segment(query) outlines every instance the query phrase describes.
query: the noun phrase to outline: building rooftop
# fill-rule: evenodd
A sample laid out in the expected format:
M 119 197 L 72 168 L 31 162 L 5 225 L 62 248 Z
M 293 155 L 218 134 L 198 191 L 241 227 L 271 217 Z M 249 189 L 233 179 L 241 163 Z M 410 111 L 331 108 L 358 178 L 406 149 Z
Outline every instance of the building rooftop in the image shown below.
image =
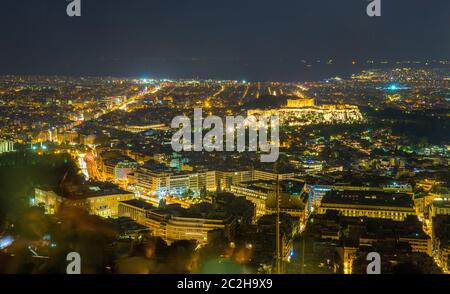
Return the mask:
M 122 201 L 120 202 L 140 209 L 148 210 L 155 209 L 155 207 L 151 204 L 141 200 L 135 199 L 130 199 L 132 200 Z
M 96 197 L 115 195 L 122 194 L 133 194 L 133 193 L 120 189 L 119 187 L 113 184 L 104 182 L 100 183 L 94 182 L 89 182 L 82 185 L 72 185 L 64 187 L 64 193 L 56 193 L 61 196 L 70 199 L 82 199 Z
M 144 201 L 136 199 L 124 201 L 120 202 L 141 209 L 143 209 L 151 213 L 164 216 L 178 217 L 193 218 L 212 219 L 219 220 L 224 220 L 228 218 L 227 214 L 220 211 L 216 211 L 211 204 L 202 203 L 202 204 L 195 205 L 190 208 L 184 208 L 177 204 L 168 204 L 163 206 L 157 207 L 150 204 Z
M 249 189 L 262 192 L 268 192 L 276 190 L 276 181 L 264 180 L 256 180 L 258 181 L 253 181 L 243 182 L 236 185 L 242 187 Z M 280 192 L 285 192 L 295 196 L 296 195 L 300 196 L 304 188 L 305 184 L 304 182 L 293 180 L 281 180 L 280 183 Z
M 119 217 L 121 218 L 113 219 L 108 219 L 109 222 L 118 230 L 122 232 L 137 231 L 149 231 L 149 228 L 143 225 L 139 224 L 130 218 L 124 217 Z
M 450 198 L 440 198 L 438 199 L 434 199 L 433 204 L 433 206 L 441 208 L 450 208 Z
M 410 195 L 402 193 L 396 193 L 376 191 L 360 191 L 338 190 L 329 191 L 323 198 L 322 204 L 341 204 L 358 205 L 396 207 L 401 207 L 410 208 L 415 207 Z
M 143 169 L 148 170 L 154 172 L 159 172 L 168 173 L 172 172 L 172 169 L 160 163 L 153 160 L 152 160 L 145 162 L 145 164 L 140 168 Z
M 119 156 L 121 157 L 109 158 L 105 160 L 104 161 L 105 165 L 116 165 L 120 163 L 128 163 L 132 164 L 137 162 L 127 156 Z
M 203 204 L 192 206 L 189 208 L 184 208 L 180 206 L 182 205 L 176 204 L 171 204 L 161 207 L 151 210 L 155 213 L 161 215 L 169 215 L 173 217 L 194 218 L 208 219 L 215 220 L 224 220 L 228 218 L 226 214 L 218 212 L 209 204 Z

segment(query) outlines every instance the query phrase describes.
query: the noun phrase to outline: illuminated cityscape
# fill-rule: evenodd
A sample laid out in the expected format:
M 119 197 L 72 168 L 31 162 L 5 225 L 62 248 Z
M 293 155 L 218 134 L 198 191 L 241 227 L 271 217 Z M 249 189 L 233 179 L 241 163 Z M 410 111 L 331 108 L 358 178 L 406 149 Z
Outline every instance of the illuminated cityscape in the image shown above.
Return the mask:
M 81 255 L 81 274 L 367 274 L 371 263 L 369 256 L 376 252 L 381 258 L 379 266 L 382 274 L 450 274 L 450 61 L 431 50 L 413 58 L 405 50 L 412 43 L 386 46 L 402 57 L 376 57 L 359 56 L 328 33 L 323 35 L 342 56 L 332 57 L 306 43 L 303 55 L 291 55 L 286 48 L 278 48 L 276 34 L 283 34 L 283 46 L 288 46 L 293 32 L 275 32 L 267 27 L 257 31 L 255 42 L 263 42 L 274 54 L 270 60 L 256 56 L 230 58 L 210 43 L 218 42 L 233 52 L 236 40 L 241 41 L 243 55 L 249 47 L 248 21 L 239 20 L 243 31 L 224 32 L 232 20 L 213 22 L 210 14 L 206 18 L 216 32 L 175 21 L 173 16 L 163 20 L 153 15 L 156 21 L 169 27 L 137 29 L 142 23 L 150 26 L 151 21 L 124 19 L 124 28 L 107 29 L 111 21 L 91 29 L 99 37 L 105 30 L 105 46 L 94 59 L 84 46 L 64 63 L 57 55 L 50 61 L 52 43 L 36 45 L 36 59 L 11 64 L 4 56 L 21 59 L 8 44 L 0 57 L 0 135 L 0 274 L 58 274 L 67 272 L 67 254 L 74 253 Z M 174 117 L 192 118 L 196 109 L 201 109 L 200 127 L 194 124 L 178 143 L 188 147 L 179 152 L 173 148 L 178 125 L 174 127 Z M 279 134 L 279 140 L 267 139 L 278 155 L 274 163 L 261 160 L 268 150 L 261 148 L 265 132 L 263 122 L 275 117 L 280 124 L 270 125 L 270 134 Z M 186 45 L 186 57 L 173 48 L 201 41 L 202 34 L 210 34 L 204 44 L 210 51 Z M 257 124 L 230 125 L 225 123 L 229 118 L 261 118 Z M 172 56 L 167 58 L 143 51 L 153 47 Z M 80 36 L 91 43 L 93 52 L 104 44 L 91 38 Z M 110 13 L 120 15 L 123 3 L 112 8 Z M 73 43 L 62 39 L 61 48 L 73 47 Z M 273 13 L 277 20 L 293 15 L 281 16 L 277 7 Z M 106 39 L 118 37 L 116 47 Z M 222 133 L 211 135 L 219 123 Z M 98 21 L 86 16 L 90 26 Z M 216 41 L 222 30 L 225 41 Z M 251 135 L 241 141 L 240 132 Z M 324 42 L 307 34 L 313 42 Z M 205 148 L 195 146 L 198 138 Z M 228 149 L 236 141 L 239 148 Z M 218 144 L 225 148 L 207 149 Z M 170 10 L 156 7 L 163 14 Z
M 5 76 L 1 82 L 3 123 L 2 170 L 29 168 L 30 160 L 39 168 L 51 163 L 55 179 L 37 179 L 23 195 L 32 208 L 42 208 L 42 218 L 50 224 L 55 222 L 68 225 L 76 219 L 87 217 L 94 231 L 96 225 L 108 227 L 111 231 L 104 241 L 114 247 L 159 239 L 168 246 L 192 246 L 190 258 L 223 248 L 217 258 L 225 258 L 226 251 L 245 250 L 237 263 L 253 273 L 273 273 L 276 258 L 274 217 L 279 209 L 282 223 L 280 230 L 281 271 L 288 273 L 360 273 L 365 264 L 362 255 L 374 248 L 389 257 L 390 263 L 426 264 L 429 272 L 448 272 L 448 248 L 444 230 L 436 231 L 436 226 L 445 226 L 449 211 L 450 195 L 448 183 L 450 156 L 448 113 L 440 111 L 441 104 L 450 103 L 438 95 L 427 96 L 426 92 L 444 93 L 448 87 L 447 75 L 436 76 L 433 85 L 414 70 L 404 71 L 417 78 L 404 86 L 388 83 L 394 71 L 377 72 L 381 79 L 368 83 L 354 78 L 302 83 L 224 81 L 212 80 L 150 80 L 138 79 Z M 170 145 L 172 134 L 171 119 L 177 115 L 191 112 L 196 106 L 218 116 L 237 115 L 279 116 L 281 125 L 280 157 L 276 164 L 258 162 L 259 153 L 243 152 L 174 152 Z M 35 253 L 50 258 L 65 245 L 57 226 L 45 227 L 46 242 L 32 241 Z M 13 259 L 21 246 L 13 240 L 23 237 L 11 227 L 3 238 L 3 254 Z M 121 252 L 118 247 L 109 261 L 112 271 L 127 272 L 112 265 L 120 266 Z M 386 99 L 393 91 L 399 94 L 395 109 L 385 105 Z M 407 98 L 410 91 L 419 92 L 429 100 Z M 355 101 L 355 88 L 362 97 L 371 93 L 371 100 Z M 37 214 L 39 210 L 31 210 L 25 213 Z M 194 271 L 202 271 L 200 263 Z M 396 270 L 386 265 L 386 271 Z

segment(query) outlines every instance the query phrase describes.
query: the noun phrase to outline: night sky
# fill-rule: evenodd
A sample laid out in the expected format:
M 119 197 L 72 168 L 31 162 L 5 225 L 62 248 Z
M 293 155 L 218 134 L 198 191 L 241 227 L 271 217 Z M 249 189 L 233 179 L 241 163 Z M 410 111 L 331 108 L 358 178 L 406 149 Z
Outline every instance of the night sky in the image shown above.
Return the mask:
M 421 60 L 450 57 L 450 0 L 382 0 L 382 17 L 369 18 L 366 14 L 367 0 L 190 0 L 82 0 L 82 16 L 71 18 L 66 15 L 67 0 L 1 0 L 0 5 L 0 74 L 37 74 L 104 75 L 165 78 L 189 78 L 193 77 L 258 80 L 301 80 L 348 71 L 351 60 L 382 59 L 416 59 Z M 329 59 L 334 59 L 334 66 L 322 65 Z M 302 60 L 315 65 L 307 70 Z

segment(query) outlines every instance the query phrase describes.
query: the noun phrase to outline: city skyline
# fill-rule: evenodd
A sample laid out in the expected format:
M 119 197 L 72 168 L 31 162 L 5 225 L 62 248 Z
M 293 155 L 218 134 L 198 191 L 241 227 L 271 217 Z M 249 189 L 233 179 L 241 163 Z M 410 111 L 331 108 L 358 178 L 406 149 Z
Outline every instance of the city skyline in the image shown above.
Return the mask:
M 330 275 L 399 275 L 404 274 L 443 275 L 450 274 L 450 76 L 449 1 L 390 0 L 280 0 L 217 1 L 141 0 L 32 0 L 26 1 L 4 0 L 0 14 L 0 244 L 0 274 L 42 274 L 171 275 L 157 280 L 157 288 L 211 290 L 221 288 L 277 288 L 292 283 L 303 287 L 304 275 L 328 275 L 318 285 L 332 286 L 326 282 Z M 111 283 L 100 283 L 101 287 L 121 282 L 123 276 Z M 354 285 L 337 277 L 348 289 Z M 433 280 L 423 284 L 437 286 Z

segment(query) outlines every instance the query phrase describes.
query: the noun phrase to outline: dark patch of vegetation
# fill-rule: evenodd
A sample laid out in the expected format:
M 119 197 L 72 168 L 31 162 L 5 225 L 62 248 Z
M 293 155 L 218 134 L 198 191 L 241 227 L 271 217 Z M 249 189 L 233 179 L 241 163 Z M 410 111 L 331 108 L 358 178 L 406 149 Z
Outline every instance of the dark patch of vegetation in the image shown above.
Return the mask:
M 2 228 L 6 220 L 14 222 L 21 216 L 29 205 L 31 197 L 34 195 L 34 189 L 38 186 L 43 186 L 58 187 L 62 179 L 80 181 L 79 170 L 69 155 L 62 154 L 60 155 L 40 155 L 30 152 L 16 152 L 0 155 L 0 228 Z

